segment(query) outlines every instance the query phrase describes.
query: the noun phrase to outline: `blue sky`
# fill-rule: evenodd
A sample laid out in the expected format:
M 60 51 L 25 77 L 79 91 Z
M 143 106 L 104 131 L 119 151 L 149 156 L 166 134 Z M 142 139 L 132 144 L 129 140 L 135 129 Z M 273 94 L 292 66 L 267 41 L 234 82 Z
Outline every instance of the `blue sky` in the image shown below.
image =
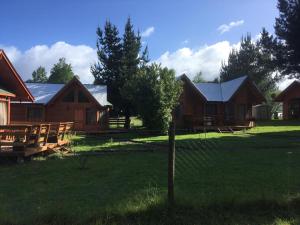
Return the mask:
M 264 26 L 272 33 L 275 19 L 278 13 L 276 0 L 253 0 L 249 1 L 233 0 L 224 1 L 220 0 L 203 1 L 195 0 L 166 1 L 120 0 L 103 1 L 99 0 L 59 0 L 38 0 L 30 0 L 24 1 L 11 0 L 1 2 L 0 39 L 0 48 L 4 48 L 7 53 L 25 78 L 29 77 L 33 68 L 42 63 L 48 71 L 60 54 L 70 60 L 77 73 L 88 73 L 88 68 L 95 60 L 94 56 L 90 56 L 90 61 L 87 61 L 84 70 L 76 64 L 81 58 L 80 51 L 86 52 L 85 58 L 95 53 L 94 49 L 96 40 L 95 30 L 98 25 L 102 26 L 107 19 L 118 26 L 122 33 L 127 17 L 130 16 L 136 29 L 144 32 L 148 29 L 148 36 L 143 38 L 143 42 L 148 44 L 151 59 L 178 70 L 178 74 L 186 70 L 192 74 L 210 64 L 210 60 L 216 58 L 217 67 L 221 58 L 212 55 L 222 55 L 222 59 L 228 55 L 229 48 L 235 46 L 243 35 L 250 32 L 254 38 Z M 190 61 L 180 68 L 175 68 L 178 61 L 182 61 L 182 57 Z M 207 77 L 215 77 L 216 73 L 204 68 Z M 86 77 L 85 81 L 90 81 L 90 75 L 78 74 Z M 223 49 L 222 54 L 217 53 Z M 194 59 L 195 63 L 191 63 Z

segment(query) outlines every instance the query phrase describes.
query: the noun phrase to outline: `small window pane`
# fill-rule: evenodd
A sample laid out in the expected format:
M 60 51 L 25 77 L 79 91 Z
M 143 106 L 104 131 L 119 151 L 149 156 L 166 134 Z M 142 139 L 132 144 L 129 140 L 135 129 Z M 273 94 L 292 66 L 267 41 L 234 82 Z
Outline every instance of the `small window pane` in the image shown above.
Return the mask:
M 31 107 L 27 109 L 27 117 L 28 121 L 41 121 L 43 118 L 43 109 L 39 107 Z
M 86 103 L 89 102 L 89 101 L 85 94 L 83 94 L 80 90 L 78 93 L 78 102 L 82 103 Z
M 86 124 L 89 125 L 93 125 L 97 124 L 97 110 L 93 109 L 86 109 Z
M 74 102 L 75 96 L 74 91 L 70 91 L 69 93 L 64 96 L 63 101 L 64 102 Z
M 206 107 L 206 115 L 209 116 L 217 115 L 217 105 L 215 104 L 207 104 Z

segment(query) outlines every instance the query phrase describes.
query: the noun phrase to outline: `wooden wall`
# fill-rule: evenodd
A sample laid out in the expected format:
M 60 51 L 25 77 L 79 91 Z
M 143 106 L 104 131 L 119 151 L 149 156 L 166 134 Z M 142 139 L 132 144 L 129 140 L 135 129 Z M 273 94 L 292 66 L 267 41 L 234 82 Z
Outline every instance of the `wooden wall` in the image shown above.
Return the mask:
M 203 117 L 204 115 L 204 107 L 205 101 L 201 96 L 201 95 L 191 88 L 191 86 L 185 82 L 184 81 L 183 88 L 183 92 L 180 98 L 180 103 L 176 111 L 176 126 L 181 127 L 185 127 L 187 122 L 185 121 L 190 117 L 195 117 L 195 116 L 199 117 Z
M 288 90 L 286 92 L 284 96 L 283 97 L 283 119 L 288 120 L 286 119 L 290 119 L 289 116 L 289 110 L 290 104 L 293 99 L 300 99 L 300 84 L 296 84 Z
M 176 113 L 176 122 L 178 127 L 190 127 L 190 124 L 187 125 L 186 118 L 194 118 L 195 123 L 199 123 L 203 125 L 203 120 L 206 115 L 205 115 L 207 104 L 216 104 L 216 111 L 215 120 L 218 125 L 228 125 L 229 122 L 231 126 L 232 125 L 241 125 L 245 123 L 245 120 L 252 118 L 252 106 L 258 104 L 262 103 L 264 99 L 263 100 L 261 96 L 249 81 L 242 85 L 229 102 L 207 102 L 194 88 L 188 81 L 184 81 L 183 90 L 180 100 L 180 105 Z M 227 104 L 231 104 L 233 108 L 234 113 L 233 117 L 231 121 L 225 121 L 225 108 Z M 241 105 L 245 106 L 246 115 L 245 119 L 240 121 L 238 114 L 239 114 L 239 108 Z
M 81 90 L 81 87 L 75 84 L 73 86 L 67 89 L 62 93 L 52 102 L 46 105 L 41 104 L 25 103 L 13 103 L 11 109 L 11 116 L 14 123 L 25 121 L 36 122 L 75 122 L 75 130 L 88 131 L 94 131 L 103 130 L 108 128 L 108 108 L 100 106 L 95 100 L 88 96 L 88 102 L 78 102 L 78 91 Z M 42 116 L 40 119 L 36 119 L 30 120 L 28 117 L 28 110 L 33 107 L 37 108 L 41 108 L 42 112 Z M 87 109 L 94 110 L 96 114 L 97 123 L 93 124 L 87 124 L 86 117 L 86 113 Z M 74 102 L 65 102 L 63 99 L 71 90 L 76 92 Z

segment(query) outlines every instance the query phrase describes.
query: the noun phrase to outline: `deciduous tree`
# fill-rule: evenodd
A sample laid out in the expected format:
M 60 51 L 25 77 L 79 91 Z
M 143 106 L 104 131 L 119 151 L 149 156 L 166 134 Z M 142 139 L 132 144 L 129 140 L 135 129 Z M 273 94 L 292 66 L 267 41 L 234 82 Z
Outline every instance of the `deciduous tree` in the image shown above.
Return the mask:
M 32 79 L 31 79 L 26 82 L 31 83 L 46 83 L 48 79 L 47 77 L 47 73 L 44 67 L 40 66 L 35 70 L 33 71 L 32 75 Z
M 139 71 L 139 77 L 137 83 L 136 97 L 137 109 L 143 121 L 144 126 L 150 129 L 160 130 L 162 133 L 166 133 L 168 129 L 169 123 L 171 120 L 173 111 L 179 102 L 179 98 L 182 91 L 182 86 L 181 81 L 177 80 L 175 76 L 175 71 L 167 68 L 163 68 L 159 65 L 155 64 L 150 64 L 152 65 L 146 67 Z
M 48 83 L 66 83 L 70 81 L 74 76 L 74 73 L 73 73 L 71 64 L 67 64 L 65 58 L 60 58 L 58 63 L 54 65 L 52 69 L 51 70 L 50 75 L 48 81 Z

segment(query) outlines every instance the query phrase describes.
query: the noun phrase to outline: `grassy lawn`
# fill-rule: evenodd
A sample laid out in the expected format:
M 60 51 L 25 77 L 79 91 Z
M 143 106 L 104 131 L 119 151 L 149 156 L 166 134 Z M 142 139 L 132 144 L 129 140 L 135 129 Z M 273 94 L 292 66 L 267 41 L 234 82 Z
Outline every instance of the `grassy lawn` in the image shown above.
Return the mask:
M 99 136 L 91 137 L 78 136 L 74 138 L 74 149 L 78 154 L 74 156 L 37 158 L 31 162 L 19 165 L 13 164 L 0 164 L 0 224 L 141 224 L 227 224 L 242 225 L 257 224 L 272 225 L 300 224 L 300 123 L 292 122 L 273 121 L 263 123 L 246 133 L 224 134 L 213 133 L 203 134 L 179 134 L 176 138 L 177 153 L 176 158 L 176 180 L 175 184 L 176 204 L 174 218 L 167 218 L 166 194 L 167 178 L 167 152 L 162 150 L 167 148 L 167 136 L 142 136 L 133 133 L 103 137 Z M 96 155 L 90 153 L 105 150 L 121 150 L 119 152 Z M 139 151 L 145 149 L 154 150 L 149 152 Z

